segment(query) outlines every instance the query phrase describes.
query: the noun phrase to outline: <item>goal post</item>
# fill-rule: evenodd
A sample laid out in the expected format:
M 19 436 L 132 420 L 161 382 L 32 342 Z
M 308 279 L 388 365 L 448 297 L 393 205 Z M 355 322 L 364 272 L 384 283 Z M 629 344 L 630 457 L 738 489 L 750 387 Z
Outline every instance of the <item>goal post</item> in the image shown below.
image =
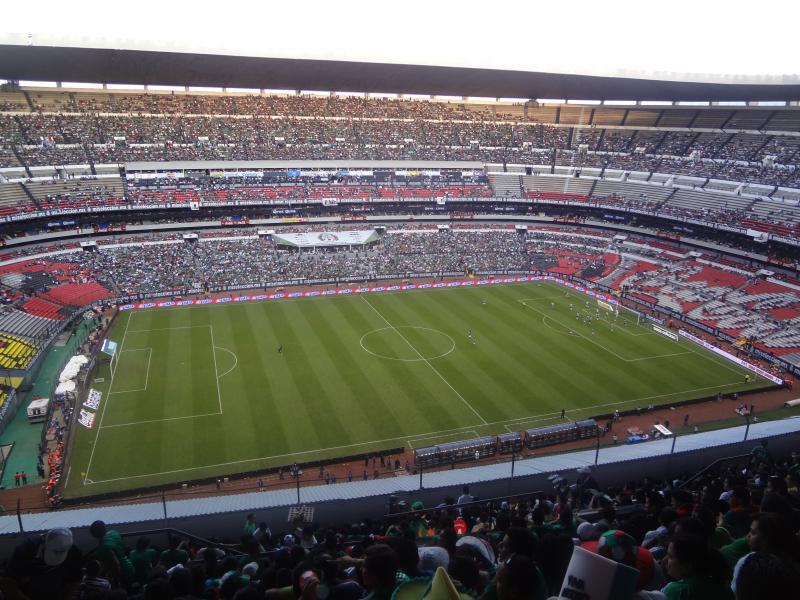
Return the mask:
M 616 316 L 618 315 L 618 310 L 616 306 L 606 302 L 598 299 L 597 302 L 599 308 L 606 311 L 611 312 Z
M 102 343 L 101 352 L 102 352 L 110 356 L 110 360 L 109 365 L 112 377 L 115 376 L 114 375 L 119 358 L 119 354 L 117 351 L 117 343 L 112 340 L 106 339 Z
M 630 309 L 620 304 L 613 304 L 598 299 L 597 304 L 599 309 L 605 310 L 613 314 L 615 318 L 619 318 L 621 316 L 629 319 L 638 325 L 641 324 L 642 314 L 636 310 Z
M 637 326 L 642 324 L 644 315 L 640 312 L 636 310 L 632 309 L 620 304 L 619 307 L 619 315 L 631 319 Z

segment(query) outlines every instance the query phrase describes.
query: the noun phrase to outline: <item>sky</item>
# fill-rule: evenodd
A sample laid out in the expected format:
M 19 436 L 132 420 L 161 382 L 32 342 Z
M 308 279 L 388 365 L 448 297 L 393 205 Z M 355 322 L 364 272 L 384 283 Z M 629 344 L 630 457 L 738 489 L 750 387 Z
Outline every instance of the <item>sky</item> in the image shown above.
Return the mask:
M 800 83 L 800 51 L 797 46 L 800 17 L 800 1 L 680 0 L 661 2 L 627 0 L 542 2 L 538 0 L 494 2 L 403 0 L 397 2 L 355 0 L 274 2 L 267 0 L 186 1 L 182 0 L 136 0 L 126 3 L 90 0 L 73 3 L 34 1 L 5 3 L 0 28 L 0 43 L 159 50 L 283 58 L 301 58 L 487 68 L 728 83 Z

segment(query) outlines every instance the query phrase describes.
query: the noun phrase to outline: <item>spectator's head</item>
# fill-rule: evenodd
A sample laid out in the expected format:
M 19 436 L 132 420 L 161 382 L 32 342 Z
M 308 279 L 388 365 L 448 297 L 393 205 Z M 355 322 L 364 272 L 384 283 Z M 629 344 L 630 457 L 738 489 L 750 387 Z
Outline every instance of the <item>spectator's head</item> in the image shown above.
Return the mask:
M 666 506 L 660 511 L 659 516 L 659 522 L 661 526 L 668 527 L 675 521 L 678 519 L 678 515 L 676 509 L 670 506 Z
M 502 542 L 500 553 L 500 560 L 506 560 L 518 554 L 532 558 L 534 557 L 537 549 L 537 539 L 535 534 L 530 530 L 526 528 L 516 527 L 512 527 L 507 530 Z
M 370 590 L 375 590 L 379 589 L 384 590 L 393 588 L 395 583 L 395 577 L 399 563 L 397 555 L 393 549 L 386 544 L 378 544 L 369 547 L 366 551 L 363 567 L 363 581 L 366 588 Z
M 666 571 L 673 580 L 680 580 L 692 577 L 710 578 L 719 583 L 725 583 L 729 578 L 729 571 L 721 556 L 710 549 L 707 542 L 704 538 L 694 535 L 682 534 L 676 536 L 668 545 Z
M 788 598 L 796 595 L 800 589 L 800 572 L 796 563 L 782 560 L 775 555 L 761 552 L 755 552 L 746 556 L 738 572 L 738 576 L 735 582 L 736 600 L 768 600 L 780 598 Z
M 762 513 L 752 521 L 747 537 L 748 545 L 753 552 L 766 552 L 778 555 L 783 557 L 790 556 L 796 557 L 798 542 L 786 520 L 777 514 L 769 513 Z
M 66 558 L 69 551 L 73 544 L 73 538 L 71 530 L 67 528 L 56 528 L 47 532 L 44 542 L 44 550 L 43 559 L 46 565 L 51 566 L 56 566 L 61 564 Z
M 730 502 L 732 508 L 741 508 L 749 506 L 751 497 L 748 489 L 744 486 L 735 486 L 732 492 Z
M 143 537 L 138 538 L 136 544 L 136 550 L 140 552 L 144 551 L 150 547 L 151 542 L 149 538 L 145 536 L 141 536 Z
M 91 524 L 90 528 L 90 532 L 91 536 L 100 541 L 105 535 L 107 531 L 105 523 L 101 520 L 96 520 Z
M 599 530 L 595 524 L 587 522 L 582 522 L 577 528 L 577 535 L 578 539 L 582 542 L 598 540 L 600 534 Z
M 451 559 L 449 563 L 448 572 L 451 578 L 459 582 L 464 588 L 474 591 L 479 591 L 481 582 L 479 563 L 471 553 L 467 552 L 463 552 L 459 550 Z
M 505 562 L 498 571 L 497 580 L 497 594 L 498 600 L 528 600 L 537 599 L 537 594 L 543 587 L 541 575 L 534 562 L 529 556 L 516 555 Z

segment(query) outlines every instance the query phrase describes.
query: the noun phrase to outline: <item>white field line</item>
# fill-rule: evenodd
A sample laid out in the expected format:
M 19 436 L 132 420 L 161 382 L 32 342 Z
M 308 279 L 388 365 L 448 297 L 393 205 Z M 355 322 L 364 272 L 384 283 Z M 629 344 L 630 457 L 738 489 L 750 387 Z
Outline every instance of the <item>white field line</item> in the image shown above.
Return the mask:
M 183 416 L 163 418 L 115 424 L 107 425 L 103 426 L 103 429 L 115 428 L 138 425 L 145 424 L 189 419 L 212 416 L 220 416 L 220 412 L 216 412 L 212 413 L 208 413 L 204 414 Z
M 634 333 L 624 326 L 619 326 L 618 329 L 623 332 L 631 336 L 636 337 L 654 335 L 654 332 L 647 330 L 642 324 L 634 324 L 636 328 L 644 330 L 639 333 Z M 522 298 L 515 300 L 518 302 L 526 306 L 526 301 L 533 301 L 549 299 L 558 299 L 563 300 L 564 296 L 546 296 L 548 297 L 534 298 Z M 613 325 L 604 319 L 595 319 L 599 323 L 604 323 L 607 327 L 611 327 Z M 577 291 L 573 292 L 572 296 L 583 297 L 584 295 Z M 570 297 L 569 293 L 566 297 Z
M 173 470 L 94 481 L 85 479 L 85 484 L 97 484 L 165 475 L 195 471 L 201 469 L 221 467 L 268 460 L 288 458 L 323 452 L 353 448 L 395 441 L 419 439 L 424 436 L 435 437 L 450 433 L 475 431 L 475 425 L 468 425 L 463 427 L 425 433 L 361 442 L 318 449 L 314 449 L 282 454 L 244 459 L 240 460 Z M 668 397 L 674 395 L 722 388 L 740 384 L 738 382 L 727 384 L 697 388 L 670 393 L 626 400 L 580 408 L 572 409 L 571 413 L 593 410 L 599 408 L 614 406 L 645 400 Z M 487 423 L 488 426 L 496 425 L 531 422 L 538 417 L 553 415 L 560 415 L 560 411 L 549 413 Z
M 84 476 L 84 485 L 87 484 L 88 478 L 97 444 L 101 433 L 103 420 L 109 406 L 112 393 L 115 375 L 119 368 L 119 361 L 117 366 L 111 374 L 108 390 L 108 397 L 103 406 L 94 442 Z M 129 326 L 136 311 L 131 311 L 126 326 L 119 348 L 120 354 L 120 360 L 125 341 L 128 331 Z
M 394 330 L 401 339 L 418 355 L 420 359 L 428 365 L 433 371 L 458 397 L 480 420 L 484 426 L 487 422 L 475 409 L 441 374 L 408 340 L 405 336 L 382 315 L 367 299 L 365 295 L 360 296 L 366 304 L 386 323 L 389 328 Z
M 211 335 L 211 339 L 212 353 L 214 362 L 215 376 L 219 405 L 219 414 L 223 414 L 223 410 L 219 382 L 220 377 L 218 373 L 215 347 L 213 331 L 213 325 L 209 324 L 208 326 L 210 330 Z
M 467 430 L 449 433 L 441 435 L 432 435 L 412 438 L 407 441 L 407 443 L 410 449 L 414 449 L 413 443 L 430 439 L 441 439 L 442 437 L 461 436 L 467 433 L 473 433 L 475 439 L 481 437 L 475 429 Z
M 151 364 L 152 352 L 152 347 L 148 347 L 144 348 L 120 351 L 124 352 L 148 351 L 148 360 L 147 365 L 145 382 L 144 387 L 135 389 L 125 390 L 109 391 L 109 396 L 112 394 L 128 393 L 135 392 L 146 391 L 148 386 L 149 378 L 149 373 Z
M 540 314 L 543 318 L 547 318 L 579 336 L 585 340 L 613 355 L 620 360 L 624 362 L 635 362 L 670 357 L 691 353 L 690 351 L 679 353 L 674 353 L 627 359 L 600 343 L 581 333 L 575 329 L 571 329 L 570 326 L 566 325 L 558 319 L 551 316 L 534 307 L 522 302 L 522 305 Z
M 689 339 L 684 340 L 688 342 L 691 352 L 703 358 L 705 358 L 721 366 L 738 375 L 740 378 L 743 377 L 744 370 L 740 371 L 733 367 L 727 359 L 723 358 L 721 363 L 717 358 L 717 355 L 710 352 L 704 354 L 698 351 L 700 347 Z M 758 377 L 761 377 L 757 374 L 754 374 Z
M 234 363 L 232 367 L 225 372 L 218 376 L 219 379 L 223 377 L 234 370 L 238 364 L 238 356 L 233 352 L 223 347 L 216 347 L 214 348 L 224 351 L 228 353 L 234 357 Z
M 180 326 L 159 328 L 143 329 L 135 330 L 131 330 L 130 333 L 140 333 L 156 331 L 164 331 L 175 330 L 188 329 L 206 327 L 209 325 L 194 325 L 192 326 Z
M 174 421 L 212 416 L 218 416 L 222 414 L 222 406 L 218 377 L 217 379 L 217 386 L 220 411 L 212 413 L 206 413 L 195 415 L 189 415 L 174 417 L 170 417 L 114 424 L 103 426 L 99 424 L 98 428 L 105 429 L 123 427 L 145 424 Z M 147 384 L 147 379 L 144 388 L 111 392 L 115 394 L 122 393 L 136 392 L 146 390 Z M 223 375 L 228 373 L 234 369 L 238 363 L 238 359 L 234 353 L 224 348 L 219 348 L 233 355 L 236 361 L 233 367 L 227 371 Z M 196 326 L 199 327 L 208 327 L 211 332 L 212 338 L 212 349 L 213 347 L 213 329 L 211 325 Z M 143 349 L 129 350 L 134 351 L 149 349 L 148 347 Z M 149 373 L 150 364 L 148 361 L 148 375 Z M 216 369 L 216 359 L 215 361 L 215 371 Z

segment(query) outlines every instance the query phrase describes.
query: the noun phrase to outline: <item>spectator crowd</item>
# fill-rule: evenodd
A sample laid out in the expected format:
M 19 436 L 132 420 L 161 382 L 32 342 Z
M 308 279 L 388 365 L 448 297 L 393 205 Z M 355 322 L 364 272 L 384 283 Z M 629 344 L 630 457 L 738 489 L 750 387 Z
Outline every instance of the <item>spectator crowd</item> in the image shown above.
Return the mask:
M 632 574 L 630 589 L 607 600 L 753 600 L 793 598 L 800 587 L 800 455 L 773 457 L 766 441 L 760 442 L 748 457 L 668 481 L 647 475 L 619 486 L 603 486 L 588 467 L 554 479 L 554 490 L 526 497 L 480 500 L 465 486 L 459 498 L 445 497 L 435 507 L 390 498 L 388 515 L 355 523 L 309 523 L 300 518 L 275 530 L 249 513 L 240 531 L 216 540 L 185 539 L 174 533 L 157 545 L 146 536 L 128 540 L 99 520 L 90 525 L 93 542 L 79 549 L 70 529 L 59 528 L 21 540 L 11 556 L 6 557 L 0 589 L 5 598 L 27 598 L 31 600 L 107 599 L 178 600 L 207 599 L 330 600 L 452 598 L 488 600 L 540 600 L 576 597 L 566 590 L 573 580 L 565 576 L 579 551 L 611 560 Z M 591 576 L 610 586 L 609 571 L 597 570 Z

